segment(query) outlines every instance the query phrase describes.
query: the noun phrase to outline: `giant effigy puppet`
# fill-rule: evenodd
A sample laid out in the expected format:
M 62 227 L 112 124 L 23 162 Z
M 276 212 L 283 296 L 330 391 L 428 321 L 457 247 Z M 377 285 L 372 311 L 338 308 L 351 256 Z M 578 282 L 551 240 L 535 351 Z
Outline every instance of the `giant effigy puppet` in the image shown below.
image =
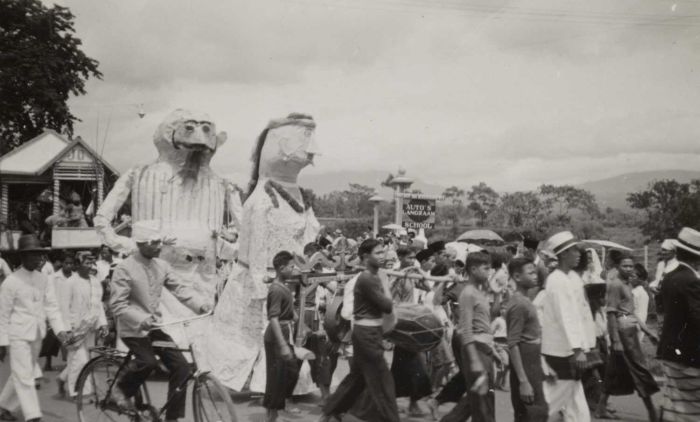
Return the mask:
M 130 213 L 132 222 L 146 221 L 152 225 L 157 225 L 164 238 L 175 239 L 173 244 L 164 244 L 160 257 L 169 262 L 177 273 L 190 282 L 201 293 L 213 299 L 217 288 L 216 263 L 217 242 L 223 241 L 218 235 L 223 229 L 236 225 L 242 209 L 240 193 L 236 186 L 217 175 L 209 166 L 213 156 L 226 139 L 226 133 L 216 133 L 216 126 L 207 115 L 179 109 L 168 115 L 155 131 L 154 142 L 158 152 L 158 159 L 153 163 L 133 167 L 119 178 L 95 216 L 94 222 L 106 245 L 117 251 L 129 253 L 137 248 L 131 238 L 117 235 L 111 224 L 124 204 L 130 199 Z M 178 302 L 170 293 L 164 290 L 161 302 L 164 320 L 192 315 L 191 311 Z
M 272 260 L 276 253 L 285 250 L 302 256 L 304 246 L 316 239 L 320 227 L 310 203 L 296 181 L 301 170 L 313 162 L 314 155 L 318 152 L 314 137 L 315 123 L 309 115 L 292 114 L 285 118 L 271 121 L 259 137 L 253 153 L 253 170 L 247 198 L 244 202 L 240 228 L 238 263 L 231 273 L 217 305 L 210 327 L 205 353 L 210 368 L 227 387 L 239 391 L 248 388 L 252 391 L 265 391 L 265 365 L 263 335 L 266 322 L 264 307 L 267 291 L 266 278 L 273 277 Z M 295 394 L 303 394 L 315 389 L 303 365 Z

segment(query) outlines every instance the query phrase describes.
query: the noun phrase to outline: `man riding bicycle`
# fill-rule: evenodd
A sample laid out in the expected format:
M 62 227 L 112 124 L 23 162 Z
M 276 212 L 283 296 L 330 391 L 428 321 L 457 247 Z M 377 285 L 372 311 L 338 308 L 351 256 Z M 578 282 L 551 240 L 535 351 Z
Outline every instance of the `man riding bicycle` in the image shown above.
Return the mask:
M 113 398 L 119 407 L 134 408 L 131 400 L 148 377 L 158 366 L 156 354 L 170 372 L 168 395 L 169 401 L 174 395 L 173 405 L 168 408 L 165 416 L 167 422 L 174 422 L 185 416 L 186 398 L 186 388 L 176 391 L 189 376 L 189 366 L 181 351 L 169 348 L 153 348 L 153 342 L 173 342 L 172 338 L 164 332 L 153 327 L 162 321 L 159 308 L 162 290 L 164 286 L 183 304 L 197 313 L 209 313 L 213 307 L 194 290 L 192 286 L 179 278 L 167 262 L 158 258 L 163 240 L 159 232 L 159 225 L 157 221 L 142 221 L 134 224 L 132 230 L 132 239 L 136 242 L 137 250 L 115 268 L 111 283 L 110 307 L 115 317 L 118 335 L 134 356 L 132 360 L 112 391 Z

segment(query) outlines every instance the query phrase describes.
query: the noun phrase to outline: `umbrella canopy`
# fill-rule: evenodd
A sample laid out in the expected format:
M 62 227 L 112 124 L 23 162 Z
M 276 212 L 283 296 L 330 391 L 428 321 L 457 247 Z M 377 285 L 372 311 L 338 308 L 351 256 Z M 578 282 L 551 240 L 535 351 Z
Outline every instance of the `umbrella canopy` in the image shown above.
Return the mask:
M 490 230 L 485 230 L 471 230 L 464 233 L 457 238 L 457 242 L 477 242 L 482 241 L 503 243 L 504 241 L 498 234 Z
M 463 242 L 450 242 L 445 245 L 447 250 L 453 249 L 456 253 L 456 259 L 462 261 L 463 263 L 466 262 L 466 258 L 469 253 L 483 251 L 483 248 L 476 245 L 470 244 Z
M 593 244 L 601 246 L 608 248 L 617 249 L 626 251 L 630 251 L 634 250 L 628 247 L 627 247 L 615 242 L 604 240 L 600 240 L 586 239 L 588 240 L 584 240 L 581 242 Z
M 382 227 L 384 229 L 391 230 L 395 231 L 400 230 L 403 228 L 401 225 L 393 223 L 389 224 L 388 224 Z

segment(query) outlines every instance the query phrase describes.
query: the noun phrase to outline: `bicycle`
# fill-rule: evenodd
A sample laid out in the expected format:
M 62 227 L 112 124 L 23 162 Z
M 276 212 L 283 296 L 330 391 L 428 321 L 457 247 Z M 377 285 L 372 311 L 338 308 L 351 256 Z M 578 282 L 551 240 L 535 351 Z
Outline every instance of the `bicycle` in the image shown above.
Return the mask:
M 118 406 L 111 397 L 111 393 L 118 379 L 133 356 L 132 352 L 125 353 L 112 348 L 97 347 L 90 350 L 98 356 L 91 359 L 81 371 L 76 383 L 77 396 L 76 401 L 79 422 L 121 421 L 136 422 L 162 422 L 164 413 L 172 403 L 171 398 L 159 409 L 153 406 L 145 382 L 133 399 L 135 405 L 129 409 Z M 187 339 L 189 346 L 183 349 L 171 342 L 154 341 L 152 344 L 154 348 L 174 349 L 192 356 L 192 362 L 189 376 L 177 389 L 183 389 L 193 382 L 192 395 L 192 410 L 195 422 L 237 422 L 234 405 L 228 392 L 213 374 L 207 371 L 200 371 L 197 366 L 193 344 Z M 186 327 L 192 322 L 210 316 L 210 313 L 192 318 L 154 325 L 153 330 L 160 329 L 166 326 L 180 324 Z

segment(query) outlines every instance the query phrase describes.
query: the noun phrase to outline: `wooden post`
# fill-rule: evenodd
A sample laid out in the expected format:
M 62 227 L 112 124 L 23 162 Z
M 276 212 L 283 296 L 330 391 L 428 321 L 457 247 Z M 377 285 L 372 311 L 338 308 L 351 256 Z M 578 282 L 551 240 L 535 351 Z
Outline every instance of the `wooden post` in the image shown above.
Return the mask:
M 96 215 L 97 209 L 101 207 L 104 195 L 104 174 L 103 165 L 99 164 L 98 168 L 97 181 L 97 190 L 96 207 L 94 211 Z
M 649 250 L 648 245 L 645 245 L 644 248 L 644 266 L 647 271 L 649 267 L 648 252 Z
M 376 238 L 378 234 L 379 228 L 379 203 L 375 201 L 373 209 L 373 238 Z
M 6 224 L 8 223 L 9 217 L 9 186 L 6 184 L 2 184 L 0 187 L 0 222 Z
M 60 196 L 60 180 L 55 178 L 54 177 L 53 192 L 53 215 L 58 215 L 60 211 L 60 204 L 59 200 Z
M 397 185 L 394 190 L 395 202 L 395 223 L 399 225 L 401 225 L 402 221 L 402 199 L 400 196 L 401 190 L 400 192 L 400 187 Z

